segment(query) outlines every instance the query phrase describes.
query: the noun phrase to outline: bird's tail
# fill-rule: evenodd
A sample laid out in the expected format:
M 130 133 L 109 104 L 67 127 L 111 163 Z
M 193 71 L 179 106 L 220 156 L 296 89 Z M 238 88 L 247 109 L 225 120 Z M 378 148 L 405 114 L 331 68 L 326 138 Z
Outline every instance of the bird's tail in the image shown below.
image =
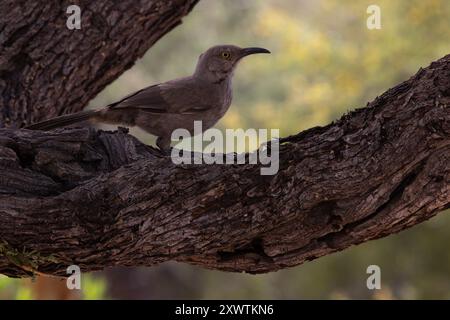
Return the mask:
M 89 110 L 87 111 L 82 111 L 77 113 L 65 115 L 57 117 L 47 120 L 29 125 L 29 126 L 25 127 L 26 129 L 35 130 L 51 130 L 57 128 L 62 127 L 83 121 L 88 120 L 96 116 L 99 112 L 99 110 Z

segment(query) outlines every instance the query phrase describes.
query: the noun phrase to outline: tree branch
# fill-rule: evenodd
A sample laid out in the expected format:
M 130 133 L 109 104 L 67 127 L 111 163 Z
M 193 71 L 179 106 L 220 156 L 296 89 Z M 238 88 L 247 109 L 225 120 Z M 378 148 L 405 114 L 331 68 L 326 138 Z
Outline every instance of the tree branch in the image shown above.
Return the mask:
M 148 266 L 171 260 L 179 261 L 214 269 L 263 273 L 297 265 L 365 241 L 389 235 L 426 220 L 450 206 L 450 54 L 418 72 L 409 80 L 389 90 L 362 109 L 354 111 L 328 126 L 315 128 L 280 140 L 280 170 L 275 176 L 260 176 L 258 165 L 175 165 L 156 150 L 144 145 L 123 131 L 107 132 L 80 128 L 43 132 L 4 129 L 0 131 L 0 272 L 12 276 L 29 276 L 33 271 L 63 276 L 68 265 L 77 264 L 85 271 L 99 270 L 109 266 Z

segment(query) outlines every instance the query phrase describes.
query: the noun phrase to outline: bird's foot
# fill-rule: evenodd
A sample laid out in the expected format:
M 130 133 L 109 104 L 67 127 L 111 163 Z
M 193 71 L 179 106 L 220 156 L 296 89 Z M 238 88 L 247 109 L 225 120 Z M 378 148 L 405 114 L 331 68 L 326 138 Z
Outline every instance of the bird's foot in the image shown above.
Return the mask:
M 156 143 L 161 153 L 165 155 L 166 156 L 170 156 L 171 154 L 171 149 L 172 149 L 170 145 L 170 139 L 168 139 L 164 137 L 158 137 Z

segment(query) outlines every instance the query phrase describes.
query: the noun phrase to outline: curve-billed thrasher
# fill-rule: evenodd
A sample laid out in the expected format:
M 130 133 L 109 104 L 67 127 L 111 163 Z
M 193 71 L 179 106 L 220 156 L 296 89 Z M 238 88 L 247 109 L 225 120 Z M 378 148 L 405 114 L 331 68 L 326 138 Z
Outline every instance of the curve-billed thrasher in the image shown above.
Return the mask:
M 190 76 L 147 87 L 131 94 L 118 101 L 98 110 L 91 110 L 58 117 L 28 126 L 27 129 L 38 130 L 48 130 L 86 120 L 111 124 L 121 124 L 127 126 L 137 126 L 145 131 L 158 137 L 157 146 L 166 153 L 170 149 L 171 135 L 174 130 L 180 128 L 187 129 L 192 135 L 194 127 L 194 121 L 202 121 L 203 131 L 213 126 L 218 120 L 222 118 L 230 106 L 232 98 L 232 90 L 231 81 L 235 67 L 242 58 L 249 55 L 259 53 L 271 53 L 266 49 L 254 47 L 248 48 L 242 48 L 231 45 L 213 46 L 200 56 L 194 74 Z

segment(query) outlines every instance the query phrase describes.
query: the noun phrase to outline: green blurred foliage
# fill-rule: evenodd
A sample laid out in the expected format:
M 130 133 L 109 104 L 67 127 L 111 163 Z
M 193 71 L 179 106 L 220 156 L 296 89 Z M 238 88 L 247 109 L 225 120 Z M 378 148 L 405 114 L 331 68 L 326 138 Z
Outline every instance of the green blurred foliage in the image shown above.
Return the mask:
M 390 87 L 409 78 L 420 68 L 450 52 L 450 0 L 358 0 L 354 1 L 330 0 L 202 0 L 182 25 L 163 38 L 131 69 L 111 85 L 91 103 L 91 107 L 102 106 L 147 85 L 190 74 L 200 53 L 210 46 L 222 43 L 229 43 L 245 46 L 262 46 L 272 50 L 272 56 L 255 56 L 243 61 L 235 76 L 233 105 L 218 127 L 223 128 L 279 128 L 282 135 L 293 134 L 308 128 L 329 123 L 348 111 L 363 106 Z M 158 288 L 175 298 L 273 298 L 277 299 L 336 298 L 412 299 L 423 298 L 450 299 L 450 289 L 450 217 L 447 212 L 404 232 L 379 240 L 366 243 L 294 268 L 257 276 L 209 271 L 186 265 L 171 263 L 147 270 L 154 275 L 160 275 L 149 290 L 149 297 L 160 297 Z M 23 282 L 0 277 L 0 298 L 27 298 L 31 295 L 23 287 Z M 366 287 L 366 267 L 372 264 L 380 265 L 382 272 L 382 290 L 369 291 Z M 371 3 L 381 6 L 382 30 L 370 30 L 366 29 L 367 8 Z M 104 280 L 94 278 L 85 285 L 85 298 L 98 298 L 108 296 Z M 132 130 L 143 142 L 152 143 L 153 139 L 138 130 Z M 164 277 L 168 270 L 174 275 L 175 283 Z
M 32 279 L 17 279 L 9 278 L 3 275 L 0 275 L 0 300 L 12 299 L 19 300 L 28 300 L 32 299 L 32 292 L 31 285 L 34 280 Z
M 0 275 L 0 300 L 12 299 L 19 300 L 30 300 L 35 298 L 33 290 L 35 283 L 35 279 L 17 279 L 9 278 L 3 275 Z M 107 290 L 107 284 L 104 279 L 93 274 L 83 274 L 81 278 L 82 298 L 88 300 L 93 300 L 104 299 L 108 297 Z
M 81 286 L 83 294 L 83 298 L 87 300 L 95 300 L 107 298 L 107 284 L 105 280 L 100 277 L 96 277 L 90 273 L 86 275 L 82 275 L 82 279 Z

